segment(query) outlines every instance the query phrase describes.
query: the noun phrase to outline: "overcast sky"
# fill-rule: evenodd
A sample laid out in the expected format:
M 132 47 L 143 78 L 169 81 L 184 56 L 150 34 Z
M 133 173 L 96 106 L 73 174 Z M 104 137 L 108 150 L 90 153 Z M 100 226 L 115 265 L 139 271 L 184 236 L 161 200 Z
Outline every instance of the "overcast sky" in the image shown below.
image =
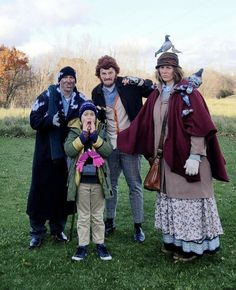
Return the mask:
M 188 68 L 205 67 L 236 74 L 236 7 L 235 0 L 226 0 L 222 1 L 204 0 L 191 1 L 183 0 L 174 1 L 168 0 L 148 0 L 144 1 L 112 0 L 76 0 L 72 1 L 58 0 L 0 0 L 0 43 L 10 47 L 14 46 L 22 50 L 30 57 L 35 57 L 55 50 L 59 51 L 70 50 L 77 56 L 89 55 L 96 57 L 111 53 L 120 53 L 127 54 L 132 61 L 132 56 L 138 57 L 140 62 L 148 69 L 154 68 L 156 61 L 154 54 L 164 41 L 164 36 L 168 33 L 175 47 L 183 52 L 179 57 L 182 66 Z

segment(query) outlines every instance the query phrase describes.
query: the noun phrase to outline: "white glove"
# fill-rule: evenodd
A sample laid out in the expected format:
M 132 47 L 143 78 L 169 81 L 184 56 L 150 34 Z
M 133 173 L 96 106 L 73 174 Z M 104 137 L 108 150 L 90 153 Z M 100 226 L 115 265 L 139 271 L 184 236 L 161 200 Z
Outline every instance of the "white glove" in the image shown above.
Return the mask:
M 185 172 L 186 174 L 191 176 L 192 175 L 197 175 L 199 170 L 199 165 L 200 161 L 189 158 L 188 158 L 185 163 L 184 168 L 186 169 Z
M 60 127 L 59 118 L 59 112 L 57 112 L 53 117 L 53 122 L 52 120 L 53 124 L 54 125 L 58 127 Z

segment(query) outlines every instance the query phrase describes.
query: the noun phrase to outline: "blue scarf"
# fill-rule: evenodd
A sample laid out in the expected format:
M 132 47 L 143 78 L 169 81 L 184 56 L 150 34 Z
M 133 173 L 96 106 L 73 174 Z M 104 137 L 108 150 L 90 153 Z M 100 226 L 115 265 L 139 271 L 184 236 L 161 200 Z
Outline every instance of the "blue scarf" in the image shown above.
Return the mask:
M 106 105 L 112 107 L 114 103 L 115 99 L 118 94 L 118 92 L 116 88 L 115 84 L 110 88 L 106 88 L 108 87 L 103 86 L 102 90 L 103 90 L 104 95 L 106 103 Z
M 51 154 L 52 161 L 53 160 L 60 159 L 65 157 L 65 154 L 62 146 L 61 135 L 61 131 L 59 127 L 55 127 L 50 131 L 49 135 Z M 59 109 L 57 106 L 57 102 L 59 102 L 59 100 L 60 94 L 58 93 L 55 85 L 51 85 L 48 89 L 49 93 L 49 99 L 48 112 L 49 116 L 53 117 L 58 111 Z

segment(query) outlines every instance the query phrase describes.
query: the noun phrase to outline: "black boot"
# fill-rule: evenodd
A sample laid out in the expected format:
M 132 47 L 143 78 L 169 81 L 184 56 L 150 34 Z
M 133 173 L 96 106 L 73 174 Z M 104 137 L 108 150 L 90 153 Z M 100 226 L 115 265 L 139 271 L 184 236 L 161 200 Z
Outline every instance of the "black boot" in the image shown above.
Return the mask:
M 107 218 L 105 222 L 105 235 L 107 236 L 112 233 L 113 233 L 116 228 L 114 223 L 114 219 L 112 218 Z
M 141 223 L 135 223 L 134 226 L 135 230 L 134 235 L 134 240 L 135 242 L 139 242 L 141 243 L 145 241 L 145 235 L 142 229 L 142 227 Z

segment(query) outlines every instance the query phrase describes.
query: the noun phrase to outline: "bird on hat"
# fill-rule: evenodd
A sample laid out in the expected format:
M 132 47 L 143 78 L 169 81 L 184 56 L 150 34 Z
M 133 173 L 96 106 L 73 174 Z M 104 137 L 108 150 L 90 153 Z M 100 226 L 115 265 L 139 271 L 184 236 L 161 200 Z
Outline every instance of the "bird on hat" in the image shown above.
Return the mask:
M 169 38 L 171 36 L 169 35 L 165 35 L 165 41 L 162 45 L 159 50 L 155 52 L 155 57 L 156 57 L 158 53 L 159 55 L 159 53 L 168 51 L 172 46 L 172 43 Z
M 167 52 L 167 51 L 172 48 L 172 51 L 175 53 L 181 53 L 181 51 L 177 50 L 174 46 L 170 39 L 169 40 L 170 35 L 165 35 L 165 41 L 162 45 L 159 50 L 155 52 L 155 58 L 159 53 L 163 52 Z
M 176 49 L 174 45 L 172 45 L 172 52 L 175 53 L 182 53 L 182 52 Z

